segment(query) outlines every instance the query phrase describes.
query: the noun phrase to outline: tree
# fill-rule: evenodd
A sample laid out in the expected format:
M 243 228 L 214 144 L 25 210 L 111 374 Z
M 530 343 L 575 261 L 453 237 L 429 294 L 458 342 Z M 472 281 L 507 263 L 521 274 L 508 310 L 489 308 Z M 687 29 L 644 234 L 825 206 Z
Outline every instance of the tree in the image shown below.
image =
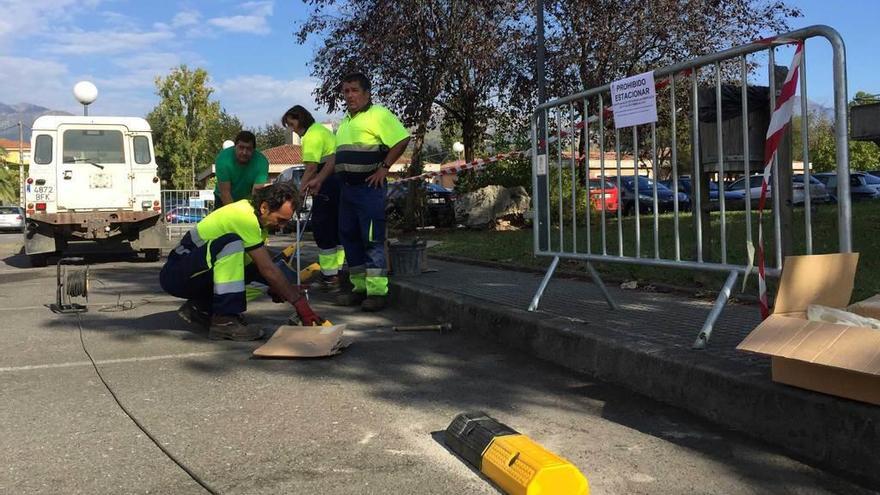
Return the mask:
M 707 2 L 703 0 L 657 0 L 639 3 L 637 8 L 629 8 L 617 0 L 546 0 L 546 52 L 547 92 L 551 99 L 606 84 L 623 77 L 655 69 L 758 39 L 769 33 L 783 32 L 788 29 L 787 19 L 800 16 L 800 11 L 779 0 L 734 0 L 722 2 Z M 532 76 L 535 48 L 533 38 L 525 38 L 519 47 L 520 70 L 511 98 L 519 109 L 533 108 L 537 105 L 536 82 Z M 686 144 L 691 109 L 685 104 L 678 120 L 678 135 L 674 137 L 680 144 Z M 657 146 L 661 163 L 669 159 L 668 152 L 673 136 L 658 126 Z M 658 95 L 658 111 L 661 122 L 668 121 L 669 111 L 668 97 Z M 689 167 L 689 154 L 679 145 L 679 166 Z M 641 147 L 640 158 L 644 159 L 652 144 L 646 138 Z M 599 106 L 597 97 L 587 101 L 594 116 Z M 622 151 L 628 151 L 627 142 L 628 134 L 624 133 L 621 142 Z M 585 152 L 586 142 L 583 132 L 579 140 L 581 152 Z M 677 90 L 685 94 L 687 84 L 679 84 Z M 613 136 L 612 122 L 607 118 L 606 123 Z M 607 95 L 603 105 L 609 106 Z
M 233 140 L 235 137 L 244 127 L 238 116 L 228 113 L 225 109 L 221 109 L 218 121 L 208 126 L 208 141 L 209 155 L 216 155 L 222 148 L 222 142 L 229 140 Z
M 809 158 L 815 171 L 822 172 L 836 171 L 837 165 L 835 131 L 835 122 L 828 116 L 817 110 L 813 110 L 808 113 Z M 873 170 L 880 166 L 880 147 L 873 142 L 849 140 L 848 144 L 849 154 L 849 164 L 851 170 Z M 793 129 L 793 143 L 795 159 L 802 159 L 801 116 L 795 116 L 792 121 Z M 872 103 L 878 101 L 875 96 L 859 91 L 850 103 L 850 106 Z
M 216 127 L 220 121 L 221 115 L 220 104 L 210 99 L 213 90 L 208 85 L 208 73 L 203 69 L 190 70 L 185 64 L 174 69 L 165 78 L 157 77 L 155 82 L 160 103 L 146 116 L 154 132 L 155 151 L 161 177 L 177 188 L 195 188 L 195 179 L 198 169 L 213 161 L 216 151 L 222 143 L 211 142 L 212 135 L 216 136 Z
M 18 204 L 19 196 L 19 180 L 18 171 L 13 171 L 6 167 L 0 168 L 0 204 Z
M 278 124 L 268 124 L 264 127 L 254 129 L 257 141 L 257 149 L 262 150 L 283 145 L 287 142 L 287 136 L 290 131 Z

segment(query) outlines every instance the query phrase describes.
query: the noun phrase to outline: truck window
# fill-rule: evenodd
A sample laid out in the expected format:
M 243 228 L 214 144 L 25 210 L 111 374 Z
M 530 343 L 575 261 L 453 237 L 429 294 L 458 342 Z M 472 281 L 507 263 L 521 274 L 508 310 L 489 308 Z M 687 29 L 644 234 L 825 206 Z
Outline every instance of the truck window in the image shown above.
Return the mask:
M 125 163 L 122 132 L 114 130 L 66 130 L 63 135 L 63 163 L 71 163 L 89 161 L 100 163 Z
M 34 154 L 34 163 L 39 164 L 48 164 L 52 162 L 52 144 L 53 140 L 51 135 L 38 135 L 36 138 Z
M 149 164 L 151 160 L 149 144 L 148 140 L 146 136 L 135 136 L 133 139 L 134 159 L 136 164 Z

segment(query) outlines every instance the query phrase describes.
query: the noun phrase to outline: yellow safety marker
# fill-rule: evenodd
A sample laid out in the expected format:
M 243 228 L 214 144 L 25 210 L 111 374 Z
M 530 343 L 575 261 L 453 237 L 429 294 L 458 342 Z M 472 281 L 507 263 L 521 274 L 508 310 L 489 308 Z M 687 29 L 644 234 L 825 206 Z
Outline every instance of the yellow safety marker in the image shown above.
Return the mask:
M 495 437 L 482 457 L 481 472 L 493 481 L 506 493 L 512 495 L 553 495 L 557 494 L 576 495 L 589 495 L 588 481 L 576 467 L 566 460 L 552 453 L 526 436 L 518 434 Z
M 317 263 L 312 263 L 300 271 L 300 279 L 302 283 L 306 283 L 320 271 L 320 265 Z
M 589 485 L 585 476 L 567 460 L 554 454 L 527 437 L 481 412 L 459 414 L 446 429 L 445 442 L 450 449 L 475 467 L 506 493 L 512 495 L 589 495 Z
M 282 255 L 286 258 L 289 258 L 296 252 L 297 248 L 297 243 L 293 243 L 282 251 Z

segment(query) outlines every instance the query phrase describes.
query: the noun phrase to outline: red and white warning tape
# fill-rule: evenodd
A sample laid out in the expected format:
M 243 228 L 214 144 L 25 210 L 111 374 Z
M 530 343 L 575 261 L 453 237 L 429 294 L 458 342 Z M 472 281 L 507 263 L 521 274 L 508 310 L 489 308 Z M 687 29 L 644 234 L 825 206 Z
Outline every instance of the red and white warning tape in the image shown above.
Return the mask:
M 461 172 L 468 170 L 475 170 L 483 168 L 487 165 L 501 160 L 518 156 L 528 153 L 530 151 L 515 151 L 500 154 L 487 158 L 474 160 L 470 162 L 449 166 L 443 167 L 438 171 L 427 172 L 416 176 L 404 178 L 393 183 L 399 183 L 418 180 L 424 180 L 445 175 L 456 175 Z
M 766 319 L 770 314 L 767 294 L 765 268 L 765 256 L 762 223 L 762 218 L 774 159 L 785 131 L 792 118 L 798 81 L 798 77 L 802 59 L 803 41 L 794 41 L 796 48 L 789 70 L 776 103 L 767 132 L 765 145 L 763 178 L 758 206 L 758 244 L 756 250 L 757 260 L 760 308 L 762 317 Z M 769 40 L 775 42 L 780 40 Z

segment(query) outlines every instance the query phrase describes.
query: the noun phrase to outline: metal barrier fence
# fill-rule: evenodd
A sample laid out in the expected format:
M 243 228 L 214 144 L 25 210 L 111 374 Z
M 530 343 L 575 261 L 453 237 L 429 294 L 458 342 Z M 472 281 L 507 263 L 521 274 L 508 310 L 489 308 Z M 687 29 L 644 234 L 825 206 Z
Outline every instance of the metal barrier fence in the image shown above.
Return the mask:
M 214 209 L 214 195 L 212 190 L 161 190 L 161 196 L 163 220 L 166 226 L 166 234 L 169 240 L 176 240 L 181 237 L 198 222 Z
M 753 272 L 754 205 L 760 193 L 753 190 L 752 171 L 763 172 L 765 136 L 776 104 L 778 83 L 785 79 L 785 68 L 776 67 L 776 50 L 817 36 L 829 41 L 833 54 L 833 85 L 837 175 L 849 177 L 845 48 L 839 33 L 827 26 L 814 26 L 655 70 L 659 120 L 655 123 L 614 130 L 606 127 L 612 119 L 609 84 L 539 105 L 532 117 L 532 143 L 535 255 L 554 257 L 528 309 L 534 312 L 561 258 L 584 260 L 590 275 L 613 310 L 618 308 L 591 262 L 608 262 L 728 273 L 727 279 L 693 346 L 704 348 L 739 276 Z M 813 253 L 813 212 L 822 189 L 814 184 L 809 165 L 808 106 L 805 44 L 799 73 L 803 176 L 792 175 L 790 145 L 785 141 L 773 157 L 768 216 L 774 227 L 768 239 L 766 276 L 779 277 L 785 255 Z M 822 229 L 837 229 L 838 251 L 851 252 L 851 206 L 848 180 L 837 180 L 837 225 L 822 225 Z M 763 76 L 759 60 L 766 56 L 767 87 L 750 84 L 750 77 Z M 743 175 L 743 191 L 726 189 L 726 180 Z M 662 168 L 670 177 L 671 192 L 657 182 Z M 623 177 L 622 162 L 632 161 L 633 178 Z M 712 199 L 711 179 L 717 178 L 719 188 Z M 679 192 L 687 182 L 691 184 L 691 197 Z M 596 152 L 597 167 L 591 167 L 591 152 Z M 649 171 L 651 179 L 641 175 L 641 170 Z M 643 229 L 653 234 L 643 239 Z M 680 172 L 690 169 L 690 178 Z M 803 215 L 803 223 L 792 220 Z M 678 104 L 686 98 L 690 105 Z

